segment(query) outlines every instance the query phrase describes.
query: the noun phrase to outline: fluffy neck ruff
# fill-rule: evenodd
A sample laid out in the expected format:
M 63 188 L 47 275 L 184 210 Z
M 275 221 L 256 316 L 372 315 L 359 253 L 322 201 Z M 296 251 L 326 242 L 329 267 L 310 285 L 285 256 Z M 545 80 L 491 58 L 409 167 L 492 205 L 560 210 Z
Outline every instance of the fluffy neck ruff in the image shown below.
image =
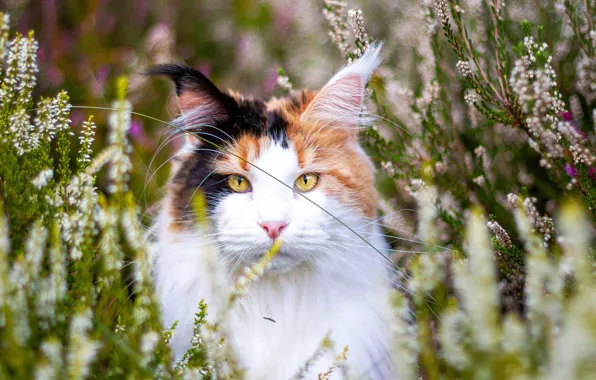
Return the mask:
M 358 254 L 350 253 L 344 244 L 327 250 L 326 260 L 318 260 L 315 265 L 305 262 L 283 273 L 267 274 L 249 286 L 247 295 L 238 300 L 226 315 L 225 322 L 233 349 L 248 379 L 279 379 L 292 377 L 315 353 L 327 335 L 334 343 L 334 350 L 325 352 L 312 366 L 305 378 L 310 378 L 328 369 L 339 352 L 348 345 L 348 367 L 352 378 L 391 379 L 392 365 L 388 355 L 390 343 L 386 331 L 389 321 L 389 288 L 385 264 L 376 251 L 363 244 L 353 244 Z M 228 268 L 222 268 L 211 243 L 206 237 L 172 231 L 170 219 L 164 211 L 159 220 L 159 253 L 155 264 L 157 289 L 163 310 L 163 323 L 168 327 L 179 321 L 172 344 L 176 358 L 180 358 L 189 347 L 193 334 L 193 318 L 200 300 L 204 300 L 209 306 L 209 320 L 213 321 L 225 307 L 228 292 L 233 281 Z M 370 224 L 371 244 L 381 249 L 385 248 L 378 225 Z M 340 370 L 333 379 L 344 378 Z

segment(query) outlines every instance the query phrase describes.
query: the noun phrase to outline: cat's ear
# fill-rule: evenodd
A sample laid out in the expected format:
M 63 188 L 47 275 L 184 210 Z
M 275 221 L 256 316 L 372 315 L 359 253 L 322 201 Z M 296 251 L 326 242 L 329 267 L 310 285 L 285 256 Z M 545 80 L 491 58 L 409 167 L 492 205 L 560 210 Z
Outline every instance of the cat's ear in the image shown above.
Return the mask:
M 301 119 L 310 122 L 320 122 L 328 124 L 341 124 L 355 126 L 365 123 L 369 120 L 361 116 L 365 87 L 372 74 L 380 62 L 380 51 L 383 43 L 377 43 L 369 46 L 361 58 L 344 67 L 321 89 L 301 115 Z
M 223 93 L 204 75 L 198 71 L 186 66 L 174 64 L 155 65 L 147 70 L 145 74 L 152 75 L 163 75 L 169 77 L 175 84 L 181 115 L 177 121 L 183 129 L 189 132 L 195 132 L 201 129 L 202 126 L 213 125 L 224 122 L 230 118 L 235 104 L 232 98 L 228 95 Z M 197 142 L 197 140 L 192 138 L 192 134 L 189 134 L 190 142 Z

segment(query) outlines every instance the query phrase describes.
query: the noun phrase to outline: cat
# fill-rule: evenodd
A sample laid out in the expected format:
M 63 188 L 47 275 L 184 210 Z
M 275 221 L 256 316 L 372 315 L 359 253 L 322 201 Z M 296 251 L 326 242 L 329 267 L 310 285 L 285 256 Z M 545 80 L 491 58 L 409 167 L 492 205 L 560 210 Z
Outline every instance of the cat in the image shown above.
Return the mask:
M 290 379 L 313 356 L 328 333 L 336 352 L 327 351 L 311 365 L 304 378 L 312 378 L 328 369 L 343 347 L 348 346 L 345 371 L 335 370 L 330 379 L 343 379 L 347 371 L 355 379 L 395 379 L 395 370 L 390 357 L 390 284 L 386 259 L 379 254 L 388 248 L 377 220 L 374 166 L 359 144 L 358 133 L 370 120 L 361 114 L 367 82 L 380 61 L 381 43 L 369 47 L 361 58 L 344 67 L 319 91 L 304 90 L 290 96 L 261 100 L 221 91 L 200 72 L 181 65 L 159 65 L 150 69 L 149 74 L 169 76 L 175 84 L 181 116 L 174 123 L 186 132 L 186 144 L 176 153 L 165 199 L 157 222 L 158 250 L 155 265 L 155 286 L 160 299 L 165 327 L 179 321 L 171 344 L 175 357 L 179 359 L 189 347 L 193 333 L 193 318 L 201 298 L 209 305 L 209 317 L 214 318 L 224 305 L 212 278 L 216 275 L 231 286 L 243 267 L 257 263 L 277 238 L 281 240 L 281 248 L 259 280 L 250 284 L 246 295 L 238 300 L 226 319 L 232 346 L 248 379 Z M 198 190 L 204 194 L 211 233 L 198 233 L 191 200 Z M 213 268 L 207 247 L 215 248 L 221 272 Z

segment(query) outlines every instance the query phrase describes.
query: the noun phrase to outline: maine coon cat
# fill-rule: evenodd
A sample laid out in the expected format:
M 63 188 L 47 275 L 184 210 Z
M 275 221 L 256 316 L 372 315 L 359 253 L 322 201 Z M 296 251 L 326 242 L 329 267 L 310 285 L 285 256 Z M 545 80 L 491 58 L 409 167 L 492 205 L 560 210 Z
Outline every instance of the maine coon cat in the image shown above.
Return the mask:
M 358 144 L 358 132 L 365 121 L 361 113 L 366 83 L 379 63 L 379 45 L 369 48 L 361 58 L 343 68 L 319 91 L 303 91 L 291 96 L 263 100 L 221 91 L 202 74 L 185 66 L 163 65 L 152 68 L 149 73 L 169 76 L 175 84 L 181 113 L 175 123 L 187 132 L 186 145 L 177 153 L 162 210 L 157 222 L 158 252 L 155 266 L 156 286 L 161 302 L 164 323 L 167 327 L 179 320 L 171 345 L 178 358 L 189 348 L 193 332 L 193 317 L 201 298 L 209 305 L 209 316 L 216 315 L 221 304 L 213 284 L 214 271 L 206 263 L 206 245 L 216 247 L 223 280 L 231 285 L 244 266 L 257 262 L 277 238 L 281 240 L 280 250 L 261 279 L 249 287 L 248 294 L 239 300 L 227 319 L 233 347 L 248 379 L 290 379 L 315 352 L 327 333 L 335 344 L 336 353 L 325 355 L 317 360 L 305 378 L 316 378 L 316 374 L 326 371 L 343 347 L 348 346 L 347 365 L 353 378 L 394 379 L 394 369 L 390 359 L 389 308 L 390 283 L 385 259 L 379 255 L 387 247 L 377 220 L 374 166 Z M 206 197 L 211 234 L 197 234 L 191 199 L 200 190 Z M 365 238 L 365 242 L 337 220 L 338 219 Z M 330 378 L 343 379 L 342 371 L 335 371 Z

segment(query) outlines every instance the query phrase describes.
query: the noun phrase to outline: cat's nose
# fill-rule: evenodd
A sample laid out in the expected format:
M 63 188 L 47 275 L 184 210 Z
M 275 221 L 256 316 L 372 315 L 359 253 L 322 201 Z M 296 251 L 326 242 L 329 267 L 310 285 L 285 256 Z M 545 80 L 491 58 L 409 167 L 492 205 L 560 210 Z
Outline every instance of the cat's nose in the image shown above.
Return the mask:
M 259 224 L 271 239 L 276 239 L 280 234 L 285 227 L 287 227 L 287 223 L 283 221 L 264 221 L 259 223 Z

